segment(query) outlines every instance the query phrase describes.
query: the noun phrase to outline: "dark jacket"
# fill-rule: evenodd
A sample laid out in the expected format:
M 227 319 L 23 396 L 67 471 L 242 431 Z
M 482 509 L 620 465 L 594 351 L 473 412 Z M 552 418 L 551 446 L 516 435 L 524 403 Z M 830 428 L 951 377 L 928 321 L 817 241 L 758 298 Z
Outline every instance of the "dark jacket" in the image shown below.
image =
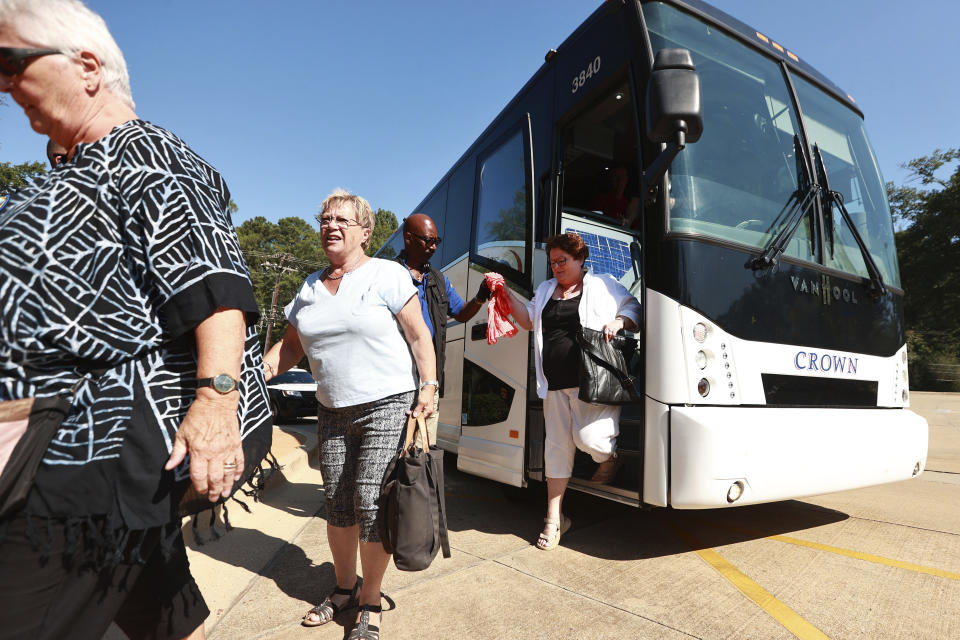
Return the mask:
M 449 308 L 449 302 L 446 292 L 446 280 L 444 275 L 428 263 L 423 266 L 426 279 L 426 291 L 425 291 L 429 317 L 433 326 L 433 338 L 436 360 L 437 378 L 439 382 L 438 392 L 442 397 L 444 386 L 444 375 L 446 326 Z M 402 251 L 396 260 L 406 267 L 406 253 Z

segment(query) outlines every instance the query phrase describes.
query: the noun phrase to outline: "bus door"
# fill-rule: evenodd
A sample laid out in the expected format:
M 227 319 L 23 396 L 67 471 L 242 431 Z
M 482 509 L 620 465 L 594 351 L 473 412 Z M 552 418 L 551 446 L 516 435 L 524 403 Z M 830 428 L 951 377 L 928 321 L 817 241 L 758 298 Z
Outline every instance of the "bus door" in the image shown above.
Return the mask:
M 585 266 L 594 274 L 611 274 L 642 302 L 643 290 L 640 233 L 640 167 L 637 110 L 626 71 L 615 74 L 573 107 L 569 116 L 561 120 L 557 162 L 560 179 L 560 212 L 556 232 L 576 232 L 583 238 L 590 250 Z M 594 493 L 615 494 L 626 500 L 637 501 L 641 486 L 643 442 L 643 407 L 630 405 L 622 408 L 617 450 L 628 459 L 614 482 L 601 488 L 578 485 L 579 479 L 591 477 L 595 466 L 586 454 L 578 454 L 570 485 Z M 630 372 L 642 381 L 643 354 L 638 352 Z
M 458 469 L 515 486 L 524 485 L 524 455 L 526 439 L 529 333 L 521 329 L 513 338 L 502 337 L 494 345 L 487 342 L 487 313 L 481 311 L 465 327 L 461 407 L 461 433 L 458 446 Z M 524 117 L 517 125 L 495 140 L 478 156 L 476 175 L 475 202 L 467 290 L 475 292 L 486 272 L 495 271 L 503 275 L 508 285 L 527 299 L 533 259 L 532 226 L 532 171 L 529 117 Z

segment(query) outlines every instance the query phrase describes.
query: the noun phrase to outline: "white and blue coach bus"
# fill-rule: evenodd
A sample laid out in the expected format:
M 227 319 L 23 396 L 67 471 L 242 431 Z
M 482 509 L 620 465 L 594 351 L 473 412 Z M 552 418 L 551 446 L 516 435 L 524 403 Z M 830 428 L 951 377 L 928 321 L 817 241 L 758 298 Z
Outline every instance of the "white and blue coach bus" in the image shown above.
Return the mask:
M 525 298 L 549 275 L 543 242 L 551 234 L 576 229 L 590 244 L 589 269 L 615 274 L 641 301 L 644 309 L 640 346 L 632 364 L 643 403 L 623 408 L 619 451 L 629 459 L 610 486 L 589 485 L 592 463 L 578 459 L 571 487 L 634 505 L 709 508 L 780 500 L 907 479 L 922 472 L 927 458 L 928 424 L 910 410 L 903 305 L 891 215 L 877 163 L 854 100 L 776 40 L 697 0 L 606 1 L 556 50 L 416 208 L 435 219 L 442 241 L 433 260 L 462 294 L 475 291 L 485 271 L 496 270 Z M 484 312 L 466 324 L 450 324 L 438 439 L 442 448 L 458 454 L 459 469 L 518 487 L 543 478 L 543 406 L 536 394 L 529 334 L 487 345 Z M 627 201 L 638 222 L 625 226 L 599 209 L 597 199 L 613 173 L 626 171 L 629 183 L 618 202 Z M 380 257 L 393 257 L 403 246 L 398 233 L 380 250 Z

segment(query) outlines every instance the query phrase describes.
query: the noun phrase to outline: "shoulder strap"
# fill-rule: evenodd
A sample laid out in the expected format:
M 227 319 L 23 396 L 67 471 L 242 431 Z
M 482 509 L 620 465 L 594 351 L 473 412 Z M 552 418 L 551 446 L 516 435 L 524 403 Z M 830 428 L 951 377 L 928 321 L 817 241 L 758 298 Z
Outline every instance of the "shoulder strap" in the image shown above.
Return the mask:
M 627 373 L 622 371 L 604 358 L 597 350 L 594 344 L 585 337 L 581 329 L 577 334 L 577 340 L 584 352 L 594 361 L 610 371 L 616 376 L 623 386 L 627 386 L 628 384 L 632 384 L 632 379 Z

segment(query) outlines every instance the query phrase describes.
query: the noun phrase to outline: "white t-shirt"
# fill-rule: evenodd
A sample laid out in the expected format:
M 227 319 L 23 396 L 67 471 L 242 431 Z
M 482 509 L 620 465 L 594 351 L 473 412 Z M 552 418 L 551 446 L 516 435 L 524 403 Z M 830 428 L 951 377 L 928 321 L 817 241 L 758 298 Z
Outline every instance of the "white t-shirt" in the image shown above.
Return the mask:
M 406 269 L 396 262 L 373 258 L 343 277 L 336 295 L 331 295 L 320 279 L 321 271 L 308 276 L 293 300 L 284 308 L 287 319 L 297 330 L 313 376 L 318 381 L 317 397 L 322 406 L 334 408 L 357 405 L 416 389 L 412 355 L 395 316 L 417 292 Z

